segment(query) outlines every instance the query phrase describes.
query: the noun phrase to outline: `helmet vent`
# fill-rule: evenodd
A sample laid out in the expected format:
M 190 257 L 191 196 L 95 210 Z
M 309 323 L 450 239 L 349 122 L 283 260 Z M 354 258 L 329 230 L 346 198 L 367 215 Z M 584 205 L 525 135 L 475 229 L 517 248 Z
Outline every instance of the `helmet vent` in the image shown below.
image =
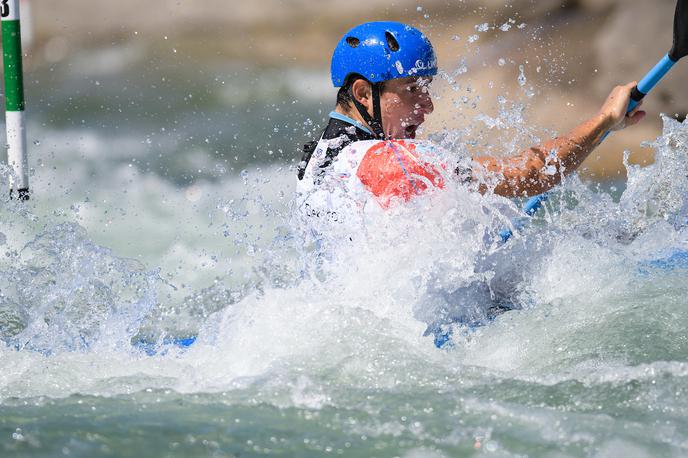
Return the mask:
M 346 38 L 346 43 L 353 48 L 357 48 L 360 43 L 360 41 L 359 39 L 355 37 L 350 36 Z
M 396 52 L 398 51 L 400 47 L 398 42 L 394 36 L 389 32 L 387 31 L 385 34 L 387 42 L 389 48 L 392 52 Z

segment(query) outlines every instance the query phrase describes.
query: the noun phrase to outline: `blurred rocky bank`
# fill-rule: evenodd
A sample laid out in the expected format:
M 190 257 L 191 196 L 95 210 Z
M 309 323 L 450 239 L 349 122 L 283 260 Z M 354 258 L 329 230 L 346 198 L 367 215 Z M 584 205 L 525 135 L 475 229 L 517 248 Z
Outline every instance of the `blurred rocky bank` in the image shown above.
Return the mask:
M 485 122 L 481 129 L 475 126 L 475 116 L 481 113 L 493 119 L 499 114 L 498 95 L 525 103 L 526 124 L 562 132 L 587 116 L 594 114 L 613 85 L 640 78 L 670 48 L 674 0 L 430 0 L 194 0 L 120 0 L 116 2 L 100 0 L 61 0 L 57 2 L 23 0 L 30 18 L 31 45 L 28 51 L 28 66 L 46 66 L 71 58 L 83 51 L 132 46 L 146 47 L 148 53 L 173 51 L 181 56 L 193 56 L 196 66 L 211 61 L 232 60 L 270 67 L 301 67 L 325 74 L 333 46 L 349 27 L 367 20 L 401 20 L 416 25 L 429 35 L 435 45 L 444 74 L 436 83 L 436 113 L 430 118 L 426 132 L 456 129 L 478 136 L 477 149 L 492 136 L 506 141 L 522 133 L 497 128 L 494 123 Z M 633 162 L 651 162 L 651 151 L 640 147 L 641 140 L 653 140 L 660 132 L 659 112 L 682 118 L 688 108 L 688 66 L 678 66 L 643 106 L 650 114 L 643 126 L 611 137 L 586 164 L 589 176 L 614 177 L 620 173 L 622 150 L 631 149 Z M 545 135 L 552 133 L 543 129 L 535 133 Z

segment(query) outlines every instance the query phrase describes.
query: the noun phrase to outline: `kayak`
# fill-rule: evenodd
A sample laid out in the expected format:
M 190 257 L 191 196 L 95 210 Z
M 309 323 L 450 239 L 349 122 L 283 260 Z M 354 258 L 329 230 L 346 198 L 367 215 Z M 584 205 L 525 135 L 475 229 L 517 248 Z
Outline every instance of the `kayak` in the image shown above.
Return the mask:
M 473 319 L 469 321 L 459 321 L 447 323 L 437 323 L 429 325 L 423 336 L 432 337 L 435 347 L 439 349 L 448 349 L 452 347 L 452 338 L 455 327 L 459 326 L 469 332 L 493 322 L 501 314 L 518 308 L 499 303 L 490 309 L 486 319 Z M 652 259 L 639 262 L 637 268 L 640 275 L 649 275 L 651 271 L 656 270 L 668 272 L 683 269 L 688 269 L 688 250 L 682 250 L 676 249 L 668 254 Z M 164 337 L 161 343 L 140 339 L 133 343 L 133 347 L 150 356 L 167 354 L 171 349 L 184 350 L 192 346 L 197 341 L 197 336 L 193 335 L 185 337 Z
M 132 346 L 136 349 L 141 351 L 148 356 L 163 355 L 168 353 L 172 349 L 186 349 L 192 346 L 197 341 L 197 336 L 194 335 L 181 338 L 179 337 L 170 337 L 168 336 L 162 339 L 162 342 L 152 341 L 142 338 L 132 342 Z
M 453 346 L 452 339 L 453 334 L 457 326 L 469 333 L 494 321 L 498 316 L 507 311 L 519 308 L 515 307 L 510 308 L 500 303 L 491 309 L 486 318 L 482 320 L 459 321 L 429 325 L 423 336 L 432 336 L 435 347 L 439 349 L 449 349 Z M 637 264 L 637 270 L 640 275 L 645 276 L 649 275 L 654 272 L 664 272 L 666 273 L 684 269 L 688 270 L 688 250 L 676 249 L 667 254 L 647 260 L 642 261 Z

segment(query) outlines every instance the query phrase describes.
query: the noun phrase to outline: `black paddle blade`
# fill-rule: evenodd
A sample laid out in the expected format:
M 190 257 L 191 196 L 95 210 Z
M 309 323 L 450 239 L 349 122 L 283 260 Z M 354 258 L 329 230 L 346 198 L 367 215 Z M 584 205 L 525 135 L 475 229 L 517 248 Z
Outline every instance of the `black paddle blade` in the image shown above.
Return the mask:
M 669 53 L 669 57 L 674 61 L 678 61 L 679 59 L 688 55 L 688 0 L 678 0 L 674 20 L 674 26 L 673 45 L 671 50 Z

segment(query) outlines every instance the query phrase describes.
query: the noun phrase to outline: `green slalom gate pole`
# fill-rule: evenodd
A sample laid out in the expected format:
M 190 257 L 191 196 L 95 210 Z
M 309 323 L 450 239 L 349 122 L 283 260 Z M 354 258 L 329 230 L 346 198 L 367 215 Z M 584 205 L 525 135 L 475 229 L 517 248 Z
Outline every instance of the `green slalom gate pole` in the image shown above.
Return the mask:
M 2 25 L 2 37 L 6 108 L 7 150 L 8 163 L 15 173 L 11 181 L 10 196 L 15 193 L 20 200 L 27 200 L 29 196 L 29 177 L 25 119 L 25 104 L 24 95 L 20 16 L 20 0 L 0 0 L 0 13 Z

